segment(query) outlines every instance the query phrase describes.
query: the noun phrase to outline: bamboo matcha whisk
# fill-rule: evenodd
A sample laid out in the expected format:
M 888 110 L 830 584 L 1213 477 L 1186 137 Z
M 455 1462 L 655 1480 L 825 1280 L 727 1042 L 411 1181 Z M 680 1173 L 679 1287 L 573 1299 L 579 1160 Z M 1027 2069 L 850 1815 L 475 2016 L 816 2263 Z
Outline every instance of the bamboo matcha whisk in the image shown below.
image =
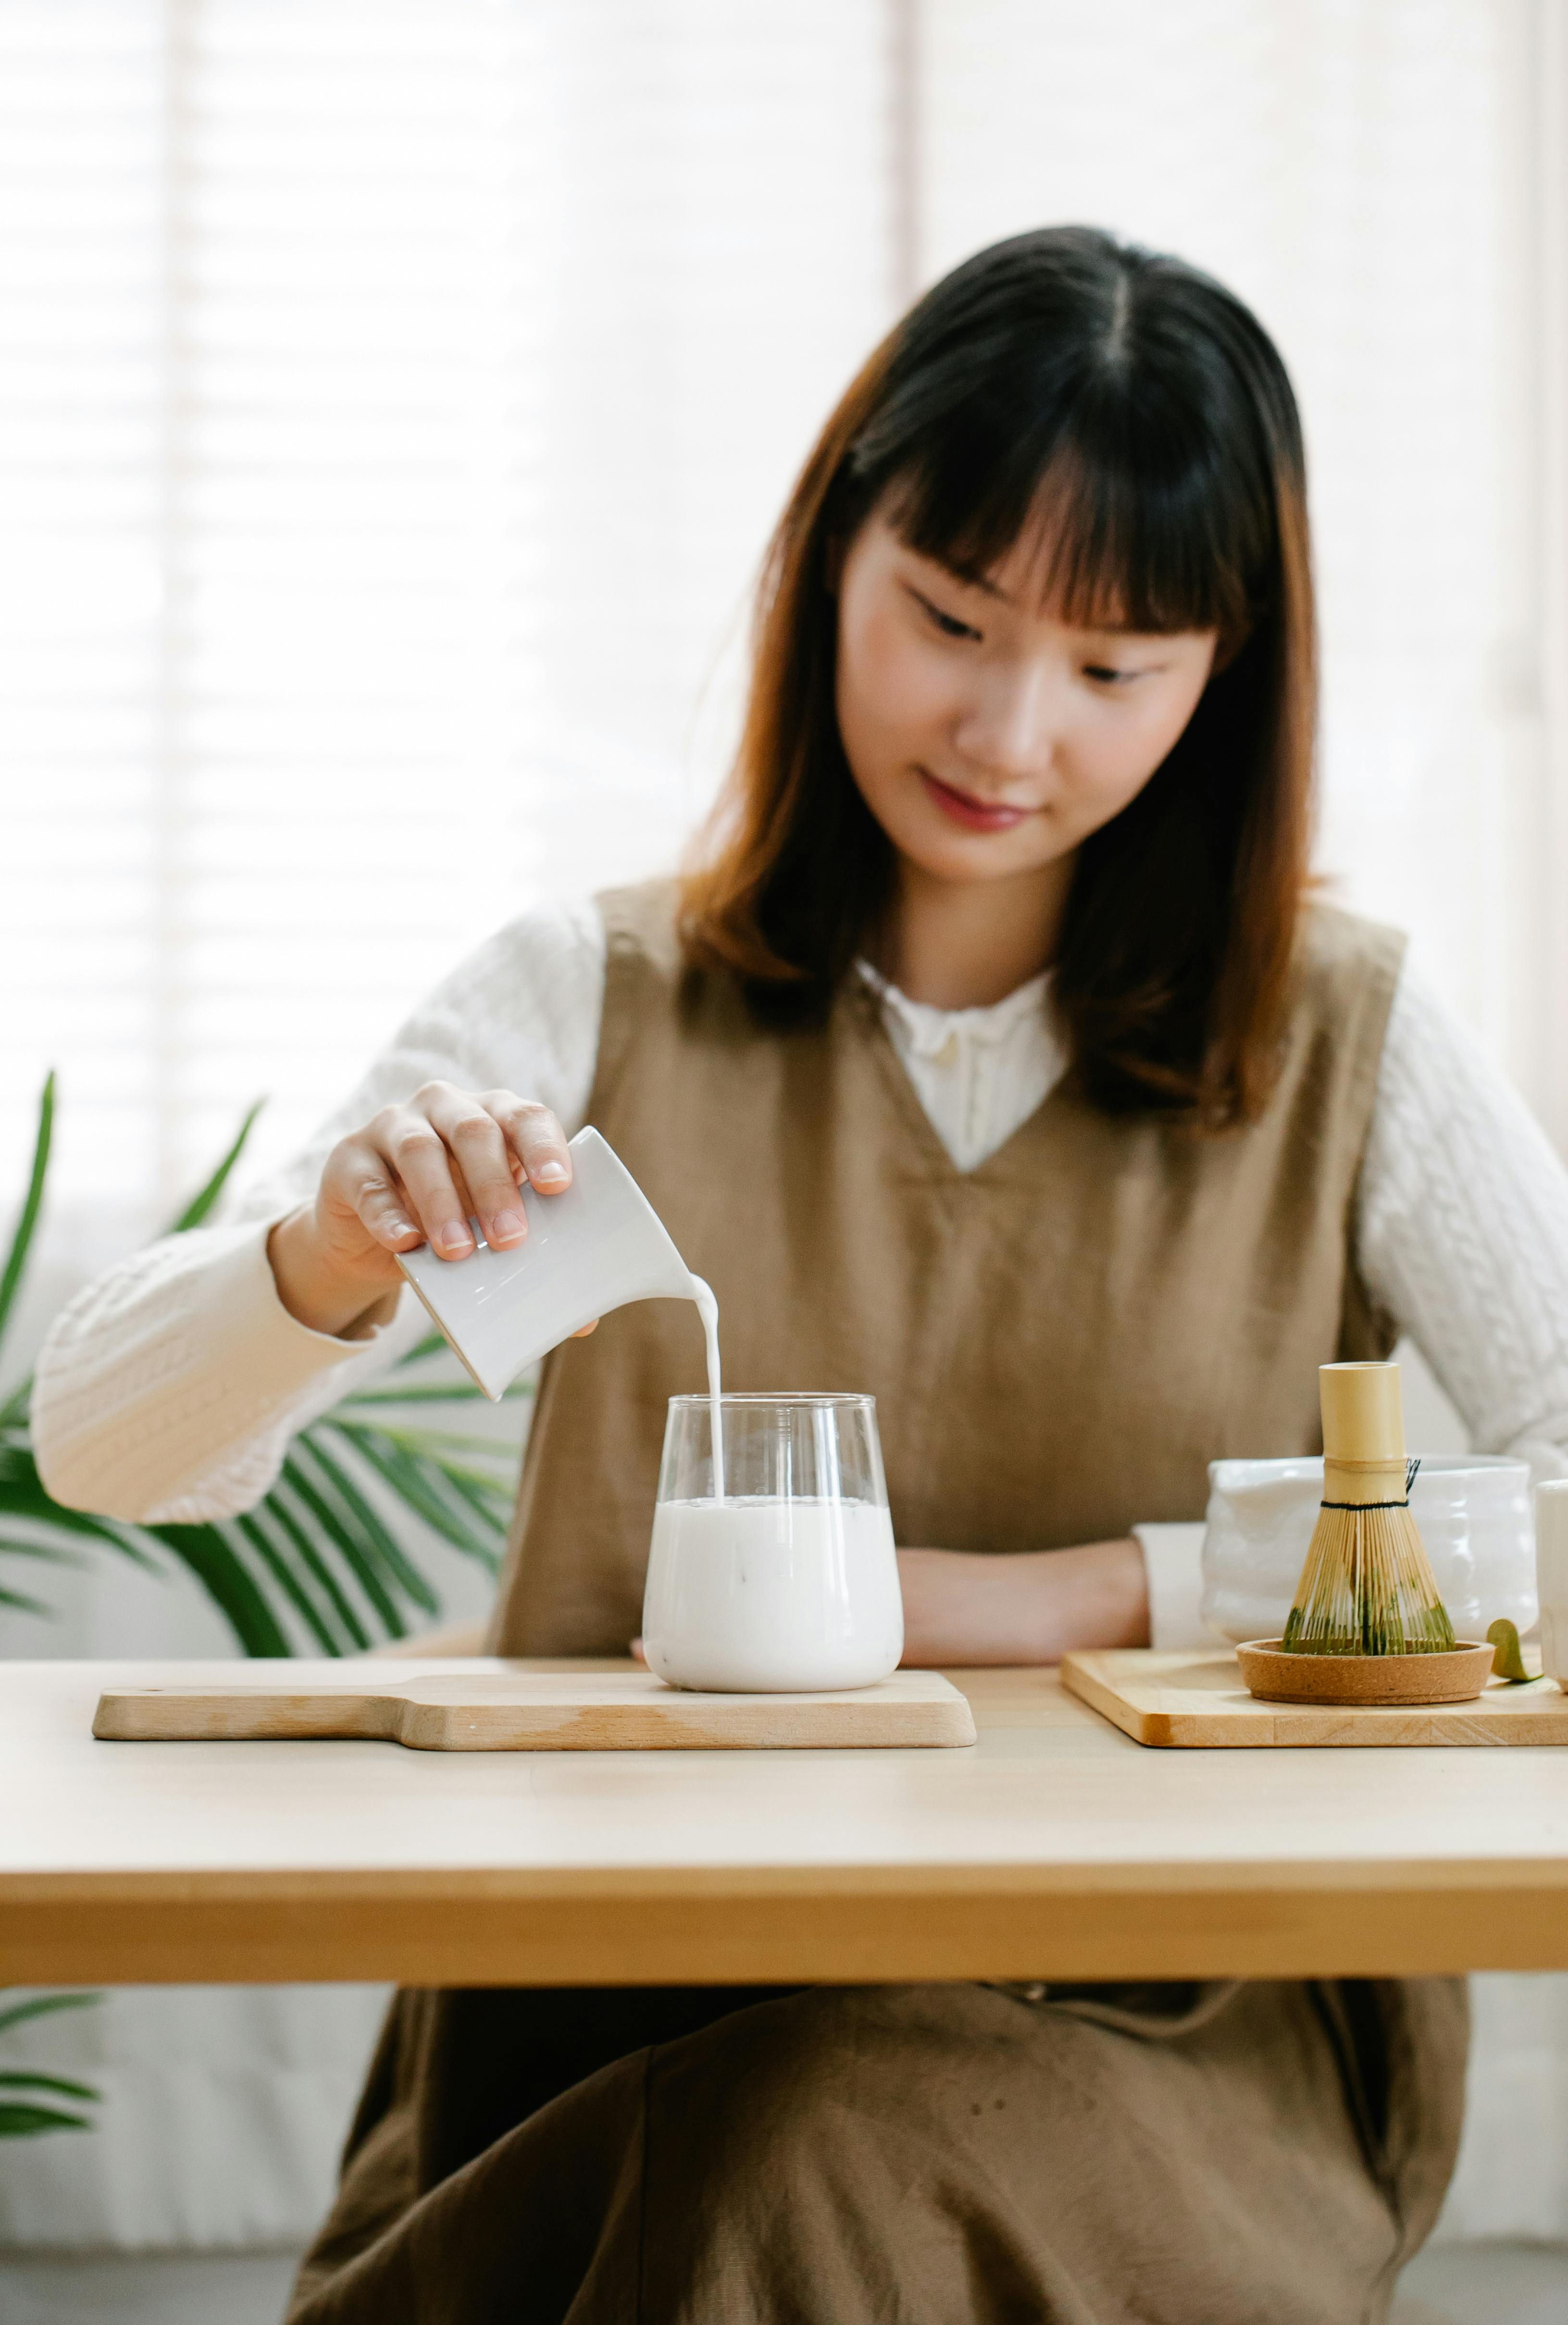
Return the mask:
M 1418 1463 L 1407 1463 L 1399 1368 L 1393 1363 L 1351 1363 L 1320 1366 L 1320 1398 L 1325 1453 L 1324 1498 L 1282 1643 L 1287 1652 L 1337 1655 L 1390 1655 L 1453 1650 L 1455 1635 L 1407 1503 Z

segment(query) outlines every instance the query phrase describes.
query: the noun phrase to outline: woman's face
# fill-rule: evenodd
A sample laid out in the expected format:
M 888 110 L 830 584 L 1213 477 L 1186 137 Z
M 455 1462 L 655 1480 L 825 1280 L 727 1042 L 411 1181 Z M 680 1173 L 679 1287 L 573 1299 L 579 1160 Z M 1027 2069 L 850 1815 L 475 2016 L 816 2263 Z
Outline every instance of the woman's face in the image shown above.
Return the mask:
M 907 546 L 885 519 L 873 513 L 853 541 L 840 573 L 836 704 L 843 743 L 856 785 L 904 860 L 935 879 L 964 884 L 1023 875 L 1059 863 L 1131 801 L 1176 743 L 1197 704 L 1214 662 L 1214 632 L 1149 635 L 1074 627 L 1038 607 L 1034 545 L 1023 540 L 982 583 L 968 581 Z

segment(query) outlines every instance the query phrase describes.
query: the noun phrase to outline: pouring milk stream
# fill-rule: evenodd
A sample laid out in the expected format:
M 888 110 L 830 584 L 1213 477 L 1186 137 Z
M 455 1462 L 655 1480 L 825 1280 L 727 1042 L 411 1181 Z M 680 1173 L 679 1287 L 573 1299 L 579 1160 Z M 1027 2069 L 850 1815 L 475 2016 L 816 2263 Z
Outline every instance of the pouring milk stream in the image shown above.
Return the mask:
M 596 1318 L 632 1301 L 669 1296 L 693 1301 L 703 1325 L 706 1360 L 711 1492 L 690 1478 L 670 1496 L 662 1486 L 654 1520 L 646 1626 L 650 1664 L 673 1684 L 734 1690 L 816 1689 L 866 1685 L 896 1669 L 902 1647 L 902 1609 L 872 1399 L 803 1397 L 742 1399 L 749 1461 L 760 1410 L 807 1417 L 798 1459 L 768 1468 L 765 1490 L 727 1495 L 717 1301 L 710 1286 L 687 1268 L 656 1213 L 602 1135 L 587 1127 L 569 1142 L 575 1176 L 564 1192 L 541 1199 L 525 1181 L 519 1191 L 530 1227 L 524 1244 L 504 1252 L 488 1246 L 473 1219 L 475 1252 L 459 1262 L 441 1261 L 427 1247 L 398 1257 L 403 1274 L 476 1384 L 496 1401 L 520 1372 Z M 862 1407 L 859 1427 L 872 1449 L 856 1470 L 860 1489 L 844 1492 L 835 1443 L 839 1406 Z M 803 1491 L 796 1478 L 824 1465 L 827 1484 Z M 666 1470 L 676 1433 L 678 1398 L 672 1400 Z
M 718 1324 L 719 1313 L 716 1297 L 704 1279 L 692 1275 L 689 1280 L 704 1332 L 710 1417 L 714 1499 L 722 1504 L 725 1499 L 724 1460 L 722 1422 L 722 1379 Z

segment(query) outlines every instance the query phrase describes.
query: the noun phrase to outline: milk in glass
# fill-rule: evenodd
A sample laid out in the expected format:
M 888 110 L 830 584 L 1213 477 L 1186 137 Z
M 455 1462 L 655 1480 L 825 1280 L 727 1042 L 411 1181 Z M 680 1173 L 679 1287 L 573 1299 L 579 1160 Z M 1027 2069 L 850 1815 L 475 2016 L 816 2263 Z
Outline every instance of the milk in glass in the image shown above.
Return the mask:
M 855 1688 L 886 1677 L 897 1667 L 902 1652 L 903 1619 L 891 1522 L 887 1507 L 859 1501 L 815 1497 L 737 1496 L 661 1502 L 656 1508 L 644 1611 L 644 1651 L 650 1667 L 671 1684 L 703 1690 L 777 1691 Z

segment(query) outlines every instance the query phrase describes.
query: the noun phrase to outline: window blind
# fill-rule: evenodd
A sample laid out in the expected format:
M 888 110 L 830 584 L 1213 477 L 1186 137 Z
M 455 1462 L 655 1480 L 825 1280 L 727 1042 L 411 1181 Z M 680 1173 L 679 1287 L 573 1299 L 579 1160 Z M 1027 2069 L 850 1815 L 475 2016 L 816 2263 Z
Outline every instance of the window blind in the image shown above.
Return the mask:
M 1181 252 L 1232 281 L 1280 337 L 1305 407 L 1323 583 L 1327 716 L 1323 857 L 1352 902 L 1411 927 L 1430 970 L 1521 1073 L 1529 1053 L 1533 805 L 1542 783 L 1532 483 L 1538 439 L 1527 155 L 1539 14 L 1524 0 L 1397 0 L 1369 11 L 1314 0 L 1123 0 L 1087 13 L 1051 0 L 0 0 L 0 727 L 9 886 L 0 926 L 0 1157 L 20 1172 L 33 1091 L 50 1062 L 63 1077 L 54 1220 L 79 1274 L 153 1223 L 216 1154 L 250 1098 L 269 1094 L 256 1162 L 285 1153 L 333 1101 L 417 993 L 497 922 L 544 890 L 583 889 L 668 863 L 709 795 L 733 728 L 747 588 L 770 522 L 816 425 L 902 298 L 984 240 L 1042 220 L 1086 217 Z
M 774 513 L 817 419 L 890 313 L 883 143 L 884 16 L 864 0 L 796 0 L 735 12 L 712 0 L 168 0 L 165 5 L 0 3 L 0 459 L 5 475 L 0 588 L 13 616 L 0 698 L 14 880 L 4 934 L 7 1091 L 2 1150 L 20 1170 L 32 1093 L 51 1061 L 63 1077 L 55 1212 L 87 1205 L 110 1164 L 113 1220 L 88 1241 L 121 1243 L 196 1181 L 254 1095 L 269 1094 L 258 1160 L 297 1144 L 422 989 L 530 895 L 659 869 L 705 802 L 725 747 L 747 587 Z

